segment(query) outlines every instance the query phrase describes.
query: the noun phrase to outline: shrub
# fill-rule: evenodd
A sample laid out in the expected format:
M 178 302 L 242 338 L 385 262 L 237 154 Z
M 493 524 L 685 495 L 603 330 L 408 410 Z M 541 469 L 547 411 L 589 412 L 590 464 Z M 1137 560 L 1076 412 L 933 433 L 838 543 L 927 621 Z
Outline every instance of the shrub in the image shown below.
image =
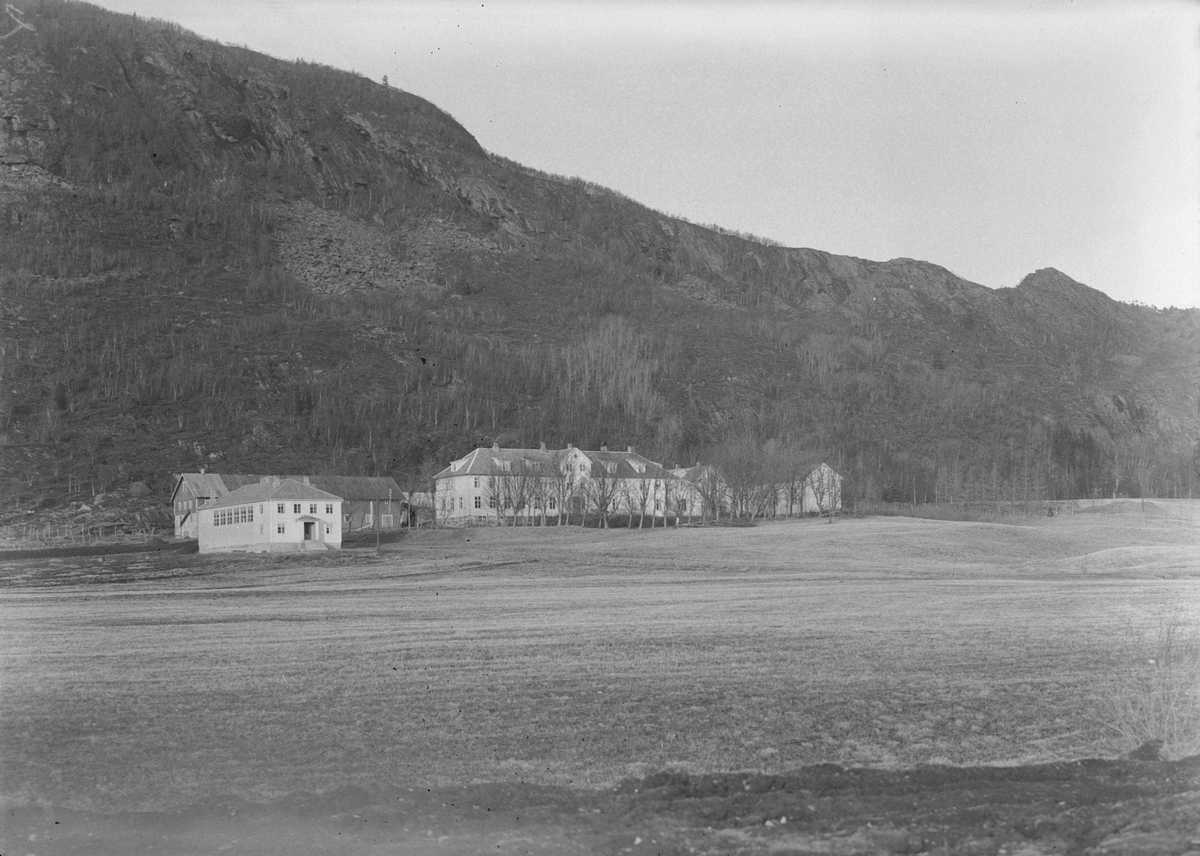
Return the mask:
M 1101 701 L 1102 723 L 1116 741 L 1128 749 L 1158 745 L 1163 756 L 1174 758 L 1200 754 L 1200 624 L 1176 616 L 1162 621 L 1152 632 L 1142 635 L 1130 634 L 1125 667 L 1112 675 L 1104 687 L 1105 694 Z

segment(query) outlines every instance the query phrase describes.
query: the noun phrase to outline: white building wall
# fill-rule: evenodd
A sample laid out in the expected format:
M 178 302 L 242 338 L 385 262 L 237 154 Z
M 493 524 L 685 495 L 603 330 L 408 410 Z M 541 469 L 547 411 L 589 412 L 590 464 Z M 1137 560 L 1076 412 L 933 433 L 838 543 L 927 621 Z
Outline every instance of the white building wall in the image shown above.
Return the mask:
M 489 506 L 490 490 L 486 476 L 457 475 L 439 478 L 435 485 L 435 514 L 438 525 L 465 525 L 471 523 L 486 523 L 495 519 L 495 510 Z
M 540 520 L 544 516 L 548 518 L 557 517 L 559 512 L 556 479 L 542 479 L 542 501 L 546 508 L 534 508 L 532 496 L 518 515 L 515 509 L 504 507 L 504 498 L 502 490 L 493 484 L 493 477 L 485 475 L 474 476 L 464 475 L 439 478 L 435 486 L 435 513 L 439 525 L 487 525 L 496 523 L 499 518 L 509 522 L 517 516 L 523 521 Z M 552 498 L 554 507 L 549 507 Z
M 198 513 L 198 531 L 199 553 L 232 551 L 282 551 L 325 548 L 340 549 L 342 541 L 342 523 L 341 500 L 274 500 L 226 508 L 203 508 Z M 243 507 L 253 508 L 253 520 L 216 525 L 214 521 L 216 513 Z M 313 538 L 309 542 L 304 539 L 304 523 L 306 519 L 313 524 Z M 310 510 L 315 504 L 316 514 Z

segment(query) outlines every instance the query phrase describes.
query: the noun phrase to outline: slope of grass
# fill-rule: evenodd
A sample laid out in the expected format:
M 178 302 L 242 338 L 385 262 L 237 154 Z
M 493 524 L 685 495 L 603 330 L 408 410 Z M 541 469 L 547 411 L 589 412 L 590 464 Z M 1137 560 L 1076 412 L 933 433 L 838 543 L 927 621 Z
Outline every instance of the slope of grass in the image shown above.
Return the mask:
M 656 769 L 777 771 L 823 761 L 879 766 L 1034 762 L 1128 751 L 1102 723 L 1101 680 L 1128 666 L 1120 633 L 1150 626 L 1166 611 L 1200 614 L 1200 579 L 1085 575 L 1053 569 L 1056 560 L 1100 544 L 1185 546 L 1192 529 L 1080 518 L 1022 528 L 896 519 L 769 526 L 743 530 L 663 532 L 481 531 L 423 533 L 381 554 L 347 552 L 335 559 L 143 557 L 130 569 L 116 556 L 102 567 L 77 558 L 29 568 L 0 594 L 0 743 L 4 798 L 82 808 L 168 807 L 222 795 L 261 800 L 294 791 L 326 791 L 347 785 L 454 784 L 482 780 L 595 785 Z M 70 563 L 91 575 L 61 575 Z

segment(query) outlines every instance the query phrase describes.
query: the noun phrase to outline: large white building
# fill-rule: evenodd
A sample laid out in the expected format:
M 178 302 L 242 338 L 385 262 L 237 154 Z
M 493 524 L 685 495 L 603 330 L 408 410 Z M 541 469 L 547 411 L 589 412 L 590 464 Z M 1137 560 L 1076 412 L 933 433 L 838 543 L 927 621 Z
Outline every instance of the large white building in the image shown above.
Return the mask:
M 689 513 L 686 507 L 680 512 L 680 482 L 665 468 L 628 448 L 624 451 L 586 451 L 571 445 L 559 450 L 504 448 L 495 445 L 490 448 L 478 448 L 435 475 L 435 516 L 440 525 L 486 525 L 581 520 L 584 514 L 606 520 L 616 514 L 642 525 L 676 515 Z
M 342 498 L 302 481 L 266 476 L 262 481 L 238 488 L 196 510 L 199 548 L 200 553 L 231 551 L 292 551 L 340 549 L 342 538 Z

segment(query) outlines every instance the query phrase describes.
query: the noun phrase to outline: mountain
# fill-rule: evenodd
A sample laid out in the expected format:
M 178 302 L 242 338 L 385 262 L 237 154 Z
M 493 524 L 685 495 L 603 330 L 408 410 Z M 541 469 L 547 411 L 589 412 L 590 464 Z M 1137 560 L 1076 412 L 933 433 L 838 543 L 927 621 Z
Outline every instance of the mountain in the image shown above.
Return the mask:
M 173 470 L 390 473 L 410 487 L 475 444 L 631 444 L 661 462 L 757 460 L 776 469 L 818 452 L 845 473 L 849 498 L 1032 498 L 1127 493 L 1187 494 L 1199 487 L 1193 457 L 1200 431 L 1200 312 L 1122 305 L 1048 267 L 1011 288 L 991 290 L 917 259 L 874 261 L 782 246 L 667 216 L 584 180 L 550 175 L 488 153 L 453 117 L 415 95 L 341 71 L 206 41 L 175 26 L 58 0 L 22 3 L 27 24 L 0 45 L 0 512 L 53 506 L 143 481 L 161 487 Z

